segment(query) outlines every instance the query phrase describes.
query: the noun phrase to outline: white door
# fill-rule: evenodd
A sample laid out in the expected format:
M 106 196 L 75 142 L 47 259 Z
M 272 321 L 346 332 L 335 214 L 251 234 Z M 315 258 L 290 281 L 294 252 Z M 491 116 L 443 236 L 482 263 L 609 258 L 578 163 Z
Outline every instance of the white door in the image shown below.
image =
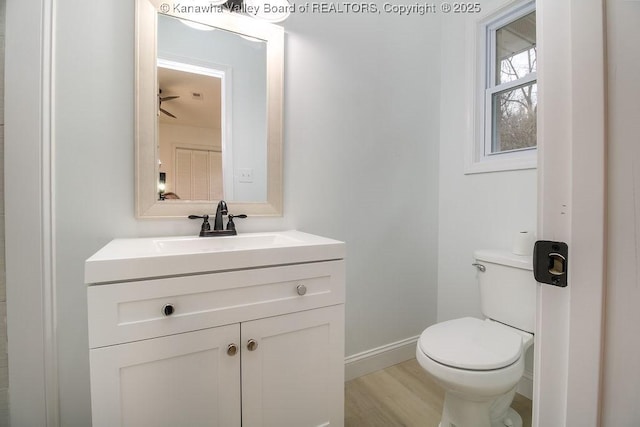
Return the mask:
M 222 153 L 214 151 L 176 147 L 174 155 L 175 159 L 175 183 L 173 187 L 180 198 L 191 200 L 219 200 L 223 198 L 222 165 Z
M 275 427 L 294 426 L 299 427 L 342 426 L 344 422 L 344 305 L 328 307 L 241 323 L 242 363 L 243 427 Z M 252 339 L 256 347 L 248 344 Z
M 222 156 L 222 152 L 209 151 L 209 190 L 209 200 L 220 200 L 224 199 L 223 186 L 223 177 Z
M 240 350 L 233 355 L 227 353 L 228 344 L 239 343 L 240 328 L 238 324 L 100 348 L 90 350 L 93 427 L 163 427 L 189 426 L 226 427 L 241 426 L 240 377 Z
M 534 426 L 576 426 L 585 427 L 598 426 L 600 383 L 603 303 L 604 252 L 604 203 L 605 119 L 603 0 L 582 0 L 578 2 L 559 2 L 555 0 L 537 0 L 539 61 L 538 68 L 539 100 L 538 122 L 539 170 L 539 239 L 567 242 L 569 247 L 568 285 L 565 289 L 539 284 L 537 315 L 534 378 Z

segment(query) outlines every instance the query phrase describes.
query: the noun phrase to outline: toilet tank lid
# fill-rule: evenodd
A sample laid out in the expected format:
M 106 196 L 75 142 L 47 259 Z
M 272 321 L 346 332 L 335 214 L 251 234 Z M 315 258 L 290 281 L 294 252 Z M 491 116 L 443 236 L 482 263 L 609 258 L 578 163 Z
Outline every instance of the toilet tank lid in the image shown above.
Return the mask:
M 476 250 L 474 253 L 474 257 L 477 261 L 481 261 L 514 267 L 526 270 L 532 270 L 533 262 L 531 255 L 521 256 L 523 255 L 517 255 L 505 250 Z

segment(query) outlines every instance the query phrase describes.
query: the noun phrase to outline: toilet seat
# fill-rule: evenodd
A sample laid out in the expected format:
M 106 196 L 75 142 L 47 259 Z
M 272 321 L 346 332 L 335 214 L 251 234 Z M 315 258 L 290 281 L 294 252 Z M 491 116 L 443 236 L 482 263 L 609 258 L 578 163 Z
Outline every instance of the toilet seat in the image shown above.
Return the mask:
M 425 355 L 437 362 L 455 368 L 478 371 L 499 369 L 510 365 L 517 361 L 521 356 L 523 344 L 523 337 L 509 327 L 496 322 L 467 317 L 439 323 L 428 328 L 422 333 L 418 342 L 418 346 Z

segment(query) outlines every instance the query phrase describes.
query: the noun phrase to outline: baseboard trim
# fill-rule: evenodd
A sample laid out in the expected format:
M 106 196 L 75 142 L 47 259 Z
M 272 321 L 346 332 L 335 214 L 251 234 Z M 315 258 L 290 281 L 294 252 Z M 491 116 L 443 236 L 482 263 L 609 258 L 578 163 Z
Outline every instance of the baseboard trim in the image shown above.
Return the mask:
M 345 381 L 347 381 L 390 366 L 415 358 L 416 344 L 419 336 L 415 336 L 349 356 L 345 358 Z
M 347 381 L 394 365 L 411 359 L 415 357 L 416 344 L 419 336 L 415 336 L 349 356 L 345 358 L 345 381 Z M 517 387 L 517 393 L 532 400 L 533 394 L 533 373 L 525 371 Z
M 533 373 L 525 371 L 517 387 L 517 392 L 523 396 L 529 398 L 527 399 L 533 400 Z

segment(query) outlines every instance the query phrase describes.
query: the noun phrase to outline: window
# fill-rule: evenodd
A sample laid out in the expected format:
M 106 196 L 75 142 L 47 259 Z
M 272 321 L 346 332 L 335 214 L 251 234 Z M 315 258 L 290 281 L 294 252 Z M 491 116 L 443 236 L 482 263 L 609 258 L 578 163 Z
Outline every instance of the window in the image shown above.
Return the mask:
M 474 163 L 481 165 L 470 172 L 477 172 L 532 168 L 536 166 L 537 66 L 536 23 L 535 3 L 529 2 L 503 12 L 481 25 L 482 35 L 486 41 L 483 51 L 484 64 L 479 67 L 482 76 L 477 80 L 482 86 L 478 101 L 477 133 L 475 138 Z

